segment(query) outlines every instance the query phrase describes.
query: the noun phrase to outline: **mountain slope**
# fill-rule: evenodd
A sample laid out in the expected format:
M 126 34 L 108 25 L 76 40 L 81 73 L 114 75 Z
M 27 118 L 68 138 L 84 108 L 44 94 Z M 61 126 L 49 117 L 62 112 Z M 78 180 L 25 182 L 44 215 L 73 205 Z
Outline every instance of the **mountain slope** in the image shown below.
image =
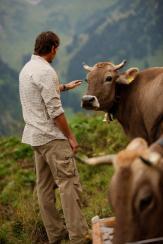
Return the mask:
M 99 61 L 106 60 L 110 60 L 115 63 L 119 63 L 123 59 L 127 59 L 129 67 L 134 66 L 141 68 L 149 66 L 161 66 L 163 63 L 163 30 L 162 26 L 163 20 L 163 6 L 161 0 L 151 0 L 145 1 L 137 0 L 133 1 L 127 0 L 122 1 L 118 0 L 68 0 L 12 0 L 12 8 L 11 5 L 11 0 L 1 0 L 0 7 L 0 64 L 1 68 L 0 77 L 0 102 L 3 115 L 0 118 L 0 134 L 10 134 L 18 130 L 18 125 L 17 121 L 21 121 L 21 113 L 18 95 L 18 73 L 25 62 L 29 59 L 32 52 L 33 52 L 34 40 L 38 33 L 49 29 L 58 33 L 61 38 L 61 46 L 57 55 L 54 65 L 62 82 L 67 82 L 74 79 L 84 79 L 86 75 L 82 67 L 82 63 L 85 62 L 91 65 Z M 80 101 L 85 88 L 84 82 L 80 87 L 73 91 L 63 94 L 62 98 L 64 107 L 68 108 L 68 114 L 72 115 L 72 112 L 80 111 Z
M 163 6 L 161 0 L 156 0 L 142 1 L 138 0 L 134 1 L 127 0 L 125 1 L 120 1 L 110 8 L 103 10 L 100 17 L 96 19 L 96 13 L 91 19 L 91 24 L 86 31 L 83 32 L 79 37 L 75 37 L 71 45 L 70 44 L 67 48 L 68 53 L 73 52 L 73 48 L 81 42 L 81 47 L 75 51 L 69 64 L 68 75 L 69 79 L 72 79 L 76 76 L 83 78 L 84 73 L 81 68 L 82 61 L 84 61 L 90 65 L 103 60 L 110 60 L 114 62 L 119 62 L 123 59 L 126 59 L 130 61 L 130 65 L 135 64 L 139 65 L 141 69 L 146 66 L 158 66 L 163 64 L 163 57 L 160 56 L 163 54 L 163 31 L 162 27 L 163 17 Z
M 1 0 L 0 7 L 0 48 L 1 58 L 4 62 L 9 64 L 13 68 L 20 70 L 21 66 L 22 66 L 23 56 L 33 52 L 33 47 L 36 36 L 39 33 L 46 30 L 51 30 L 57 32 L 61 38 L 62 44 L 62 49 L 64 49 L 64 45 L 71 41 L 72 37 L 77 30 L 80 32 L 80 29 L 86 29 L 79 23 L 84 19 L 85 19 L 99 9 L 103 9 L 111 4 L 114 0 L 101 0 L 100 2 L 97 0 L 90 1 L 84 0 L 83 1 L 77 0 L 44 0 L 40 1 L 36 0 Z M 62 56 L 61 60 L 65 58 L 61 51 L 59 56 Z M 10 6 L 12 1 L 12 7 Z
M 21 123 L 20 106 L 18 92 L 18 77 L 16 72 L 10 68 L 9 68 L 7 64 L 3 63 L 1 59 L 0 62 L 0 72 L 1 76 L 0 81 L 0 109 L 1 113 L 0 120 L 0 136 L 5 135 L 17 134 L 20 128 Z

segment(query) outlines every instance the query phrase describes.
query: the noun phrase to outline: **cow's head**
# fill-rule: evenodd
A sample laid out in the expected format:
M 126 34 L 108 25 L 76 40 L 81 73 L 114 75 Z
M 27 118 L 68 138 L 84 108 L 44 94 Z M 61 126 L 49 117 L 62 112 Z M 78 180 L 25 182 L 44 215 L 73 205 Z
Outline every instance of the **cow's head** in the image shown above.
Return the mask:
M 163 227 L 162 223 L 163 215 L 163 158 L 159 154 L 152 152 L 143 139 L 136 139 L 131 142 L 127 148 L 119 153 L 118 154 L 115 159 L 115 167 L 116 171 L 112 179 L 110 191 L 111 201 L 116 214 L 115 238 L 113 243 L 125 243 L 135 241 L 139 241 L 152 238 L 163 237 Z
M 115 99 L 115 91 L 116 83 L 128 84 L 133 80 L 134 80 L 138 72 L 138 68 L 131 68 L 125 72 L 121 74 L 118 73 L 118 70 L 124 66 L 126 62 L 127 61 L 124 61 L 117 65 L 115 65 L 110 62 L 101 62 L 96 64 L 92 67 L 89 66 L 85 64 L 83 65 L 84 69 L 88 72 L 87 77 L 88 85 L 88 89 L 86 93 L 87 94 L 83 96 L 82 101 L 82 107 L 86 109 L 94 110 L 109 111 L 109 110 L 112 106 Z

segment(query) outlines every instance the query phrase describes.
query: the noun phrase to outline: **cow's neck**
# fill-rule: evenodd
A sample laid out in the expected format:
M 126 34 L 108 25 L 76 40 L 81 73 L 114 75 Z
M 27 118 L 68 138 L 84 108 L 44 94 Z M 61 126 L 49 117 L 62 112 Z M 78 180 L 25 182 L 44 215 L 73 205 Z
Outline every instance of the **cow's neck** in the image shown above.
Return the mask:
M 107 112 L 109 113 L 111 118 L 116 119 L 119 121 L 123 128 L 125 132 L 129 137 L 133 138 L 139 135 L 146 139 L 147 139 L 146 134 L 146 130 L 141 120 L 142 120 L 141 116 L 139 111 L 135 110 L 135 103 L 138 103 L 137 98 L 138 100 L 137 94 L 136 96 L 137 90 L 137 84 L 123 85 L 117 84 L 116 88 L 115 99 L 113 105 L 109 111 Z M 135 130 L 133 124 L 135 123 L 140 124 L 137 129 L 138 130 Z M 136 122 L 135 120 L 136 117 Z
M 113 118 L 115 118 L 119 121 L 123 128 L 126 134 L 129 138 L 134 138 L 139 136 L 151 143 L 151 138 L 149 138 L 149 132 L 144 121 L 143 113 L 140 109 L 140 98 L 138 95 L 141 88 L 140 83 L 141 82 L 134 82 L 129 85 L 123 86 L 125 85 L 117 85 L 116 90 L 116 96 L 115 101 L 109 113 L 112 113 Z
M 124 89 L 124 85 L 117 84 L 116 86 L 115 93 L 115 98 L 112 106 L 109 110 L 108 112 L 109 116 L 112 119 L 110 120 L 117 119 L 121 122 L 121 107 L 123 107 L 127 105 L 126 102 L 128 99 L 127 100 L 128 94 L 128 90 L 126 86 L 125 87 Z

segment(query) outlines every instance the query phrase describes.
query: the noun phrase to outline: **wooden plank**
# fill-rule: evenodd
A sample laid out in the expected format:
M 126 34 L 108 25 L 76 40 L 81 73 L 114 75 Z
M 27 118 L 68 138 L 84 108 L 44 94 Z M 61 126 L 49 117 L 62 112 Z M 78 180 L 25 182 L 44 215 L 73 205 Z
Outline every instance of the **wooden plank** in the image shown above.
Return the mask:
M 101 219 L 98 217 L 100 216 L 96 216 L 92 218 L 92 232 L 93 244 L 112 244 L 114 230 L 115 222 L 115 217 L 112 217 Z
M 93 244 L 102 244 L 102 235 L 100 229 L 100 220 L 98 216 L 96 216 L 92 218 L 92 225 L 93 239 Z

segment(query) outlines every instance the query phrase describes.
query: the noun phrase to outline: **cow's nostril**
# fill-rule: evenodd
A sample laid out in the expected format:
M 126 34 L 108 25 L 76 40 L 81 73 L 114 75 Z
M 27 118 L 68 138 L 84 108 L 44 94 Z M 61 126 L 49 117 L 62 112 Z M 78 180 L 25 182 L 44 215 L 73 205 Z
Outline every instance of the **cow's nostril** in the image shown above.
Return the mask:
M 96 98 L 92 97 L 88 100 L 91 102 L 95 100 L 94 99 Z
M 95 96 L 89 95 L 85 95 L 82 97 L 82 101 L 81 106 L 86 109 L 95 109 L 97 110 L 100 106 L 100 105 L 97 98 Z
M 84 97 L 83 95 L 82 101 L 88 103 L 89 103 L 93 102 L 95 98 L 93 97 L 95 96 L 86 95 Z
M 82 107 L 88 109 L 92 109 L 95 98 L 95 97 L 90 95 L 86 95 L 82 97 Z

